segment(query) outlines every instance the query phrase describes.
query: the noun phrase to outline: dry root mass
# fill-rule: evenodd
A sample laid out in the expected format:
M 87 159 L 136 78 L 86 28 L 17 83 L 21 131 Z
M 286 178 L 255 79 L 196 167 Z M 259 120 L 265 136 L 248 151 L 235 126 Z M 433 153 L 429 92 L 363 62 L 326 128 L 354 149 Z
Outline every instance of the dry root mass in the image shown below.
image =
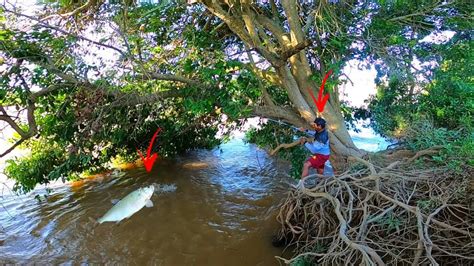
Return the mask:
M 277 218 L 281 226 L 279 237 L 285 240 L 288 246 L 293 248 L 298 255 L 289 260 L 277 257 L 285 263 L 291 263 L 301 259 L 323 265 L 385 265 L 403 265 L 438 264 L 474 265 L 473 225 L 472 212 L 469 207 L 471 179 L 473 175 L 472 168 L 457 174 L 443 167 L 433 167 L 423 156 L 434 152 L 430 151 L 422 151 L 409 158 L 396 161 L 385 159 L 381 160 L 353 158 L 357 163 L 344 173 L 330 178 L 313 175 L 320 181 L 313 187 L 304 187 L 290 191 L 278 214 Z M 424 159 L 424 164 L 414 163 L 414 159 Z

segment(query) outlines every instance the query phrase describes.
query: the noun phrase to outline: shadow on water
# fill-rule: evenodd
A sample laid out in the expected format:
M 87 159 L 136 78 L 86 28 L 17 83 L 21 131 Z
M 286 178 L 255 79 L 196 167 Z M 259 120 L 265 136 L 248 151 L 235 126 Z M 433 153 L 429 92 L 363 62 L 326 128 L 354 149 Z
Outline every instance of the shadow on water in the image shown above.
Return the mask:
M 240 140 L 234 140 L 210 151 L 202 150 L 193 151 L 173 161 L 159 161 L 149 174 L 142 169 L 130 170 L 124 177 L 89 181 L 80 186 L 65 186 L 55 189 L 45 200 L 37 201 L 33 195 L 9 196 L 0 200 L 7 211 L 0 211 L 0 262 L 45 262 L 54 263 L 85 262 L 92 263 L 115 262 L 131 264 L 185 265 L 278 265 L 274 255 L 281 255 L 282 250 L 271 246 L 271 237 L 278 227 L 275 217 L 278 205 L 285 196 L 289 180 L 285 174 L 285 165 L 276 161 L 253 145 L 246 145 Z M 157 193 L 152 197 L 154 207 L 144 209 L 118 224 L 108 223 L 98 225 L 91 219 L 98 219 L 113 206 L 110 200 L 122 198 L 134 190 L 154 183 L 159 184 L 174 184 L 177 188 L 175 192 Z

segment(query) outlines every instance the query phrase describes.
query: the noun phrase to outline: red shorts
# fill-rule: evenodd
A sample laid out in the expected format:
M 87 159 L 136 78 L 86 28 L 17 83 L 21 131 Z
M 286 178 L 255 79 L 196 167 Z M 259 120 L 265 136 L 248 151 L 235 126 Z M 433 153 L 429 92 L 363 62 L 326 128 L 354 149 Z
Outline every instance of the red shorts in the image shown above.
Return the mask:
M 325 162 L 328 160 L 330 156 L 328 155 L 314 154 L 316 155 L 311 156 L 307 161 L 311 163 L 311 167 L 318 169 L 324 169 Z

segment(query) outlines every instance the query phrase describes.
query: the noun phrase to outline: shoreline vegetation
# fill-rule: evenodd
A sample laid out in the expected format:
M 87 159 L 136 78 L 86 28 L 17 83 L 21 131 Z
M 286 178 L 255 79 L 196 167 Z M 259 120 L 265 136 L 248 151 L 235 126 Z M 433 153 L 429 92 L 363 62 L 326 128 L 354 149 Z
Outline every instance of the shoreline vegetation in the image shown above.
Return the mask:
M 134 160 L 111 160 L 110 167 L 104 170 L 99 170 L 95 172 L 89 173 L 85 172 L 79 175 L 77 179 L 68 180 L 64 180 L 62 183 L 61 180 L 57 180 L 50 184 L 44 184 L 45 188 L 47 188 L 51 185 L 55 186 L 55 183 L 60 182 L 61 185 L 68 185 L 73 188 L 79 187 L 83 185 L 84 183 L 92 181 L 95 182 L 101 182 L 104 178 L 120 176 L 122 171 L 131 170 L 143 167 L 143 162 L 139 159 Z M 14 181 L 5 176 L 6 180 L 2 180 L 2 185 L 6 187 L 9 191 L 13 191 L 7 181 Z M 24 157 L 26 154 L 24 150 L 22 153 Z M 29 192 L 33 192 L 38 188 L 35 188 Z
M 327 121 L 332 163 L 337 174 L 300 190 L 291 189 L 277 216 L 281 225 L 280 242 L 295 248 L 295 257 L 279 261 L 296 266 L 311 264 L 331 265 L 354 264 L 376 265 L 473 264 L 472 182 L 474 163 L 474 51 L 472 7 L 469 1 L 355 0 L 298 1 L 294 0 L 246 1 L 199 0 L 181 1 L 148 1 L 54 0 L 25 2 L 0 3 L 0 69 L 0 128 L 14 130 L 13 142 L 0 151 L 0 159 L 18 148 L 32 150 L 28 156 L 10 160 L 3 172 L 15 181 L 14 192 L 27 193 L 39 184 L 78 179 L 85 173 L 94 181 L 114 174 L 105 172 L 113 157 L 134 162 L 138 151 L 157 152 L 161 158 L 172 158 L 191 149 L 212 149 L 231 137 L 231 131 L 241 129 L 247 118 L 262 117 L 290 125 L 284 128 L 276 123 L 262 124 L 246 133 L 246 141 L 272 151 L 281 144 L 294 142 L 297 135 L 291 128 L 306 128 L 319 116 Z M 401 145 L 384 153 L 368 153 L 357 147 L 349 132 L 358 121 L 370 121 L 368 126 L 383 137 L 397 140 Z M 278 150 L 278 156 L 291 164 L 289 176 L 298 179 L 307 154 L 303 148 Z M 362 107 L 351 106 L 351 95 L 344 99 L 348 89 L 354 94 L 370 89 L 374 92 Z M 371 82 L 357 83 L 350 70 L 356 68 Z M 163 128 L 153 145 L 148 145 L 158 128 Z M 324 108 L 319 108 L 323 94 Z M 214 138 L 219 131 L 222 139 Z M 197 164 L 188 167 L 207 167 Z

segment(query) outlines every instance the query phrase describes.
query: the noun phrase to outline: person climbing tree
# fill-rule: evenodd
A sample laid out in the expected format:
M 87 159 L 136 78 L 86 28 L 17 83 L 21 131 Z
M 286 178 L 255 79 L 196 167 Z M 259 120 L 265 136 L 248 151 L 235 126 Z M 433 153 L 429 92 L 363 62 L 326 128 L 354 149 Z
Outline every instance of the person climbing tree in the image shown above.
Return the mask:
M 324 167 L 326 162 L 330 156 L 329 137 L 326 128 L 326 121 L 322 118 L 317 117 L 311 125 L 314 131 L 310 130 L 306 130 L 300 127 L 300 130 L 310 134 L 314 134 L 314 140 L 312 141 L 305 137 L 300 137 L 300 144 L 305 146 L 313 155 L 304 163 L 302 171 L 301 180 L 304 181 L 304 178 L 308 176 L 309 170 L 311 168 L 315 168 L 318 174 L 324 174 Z

